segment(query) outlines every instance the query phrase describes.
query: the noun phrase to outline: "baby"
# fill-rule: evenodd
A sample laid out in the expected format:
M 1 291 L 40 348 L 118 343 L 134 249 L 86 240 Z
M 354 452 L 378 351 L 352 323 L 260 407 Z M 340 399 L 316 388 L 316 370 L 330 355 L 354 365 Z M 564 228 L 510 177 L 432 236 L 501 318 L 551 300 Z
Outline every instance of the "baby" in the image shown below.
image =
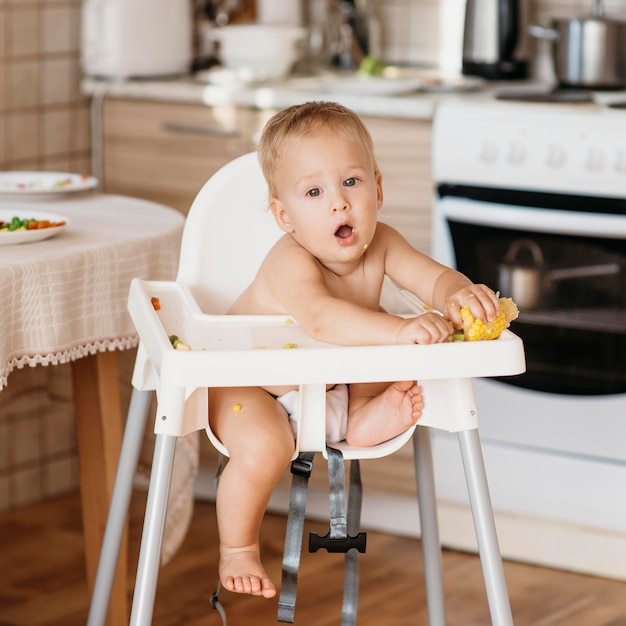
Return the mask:
M 459 309 L 467 304 L 475 316 L 489 322 L 500 312 L 496 294 L 485 285 L 477 285 L 458 272 L 440 264 L 412 247 L 397 231 L 376 219 L 383 204 L 382 174 L 377 168 L 371 136 L 357 114 L 335 103 L 312 102 L 282 110 L 268 121 L 259 143 L 259 159 L 269 187 L 269 209 L 284 234 L 266 256 L 254 280 L 231 307 L 230 314 L 283 314 L 292 316 L 314 339 L 342 345 L 430 344 L 447 341 L 461 323 Z M 294 451 L 294 437 L 286 409 L 278 399 L 292 388 L 261 388 L 211 389 L 209 393 L 209 419 L 214 432 L 227 449 L 230 457 L 221 477 L 216 503 L 220 542 L 220 578 L 225 590 L 273 598 L 276 588 L 267 575 L 260 561 L 259 528 L 272 491 L 289 464 Z M 415 424 L 424 408 L 420 388 L 415 381 L 400 381 L 389 384 L 350 384 L 345 440 L 353 446 L 372 446 L 396 436 Z M 385 275 L 439 311 L 406 319 L 383 312 L 379 305 Z

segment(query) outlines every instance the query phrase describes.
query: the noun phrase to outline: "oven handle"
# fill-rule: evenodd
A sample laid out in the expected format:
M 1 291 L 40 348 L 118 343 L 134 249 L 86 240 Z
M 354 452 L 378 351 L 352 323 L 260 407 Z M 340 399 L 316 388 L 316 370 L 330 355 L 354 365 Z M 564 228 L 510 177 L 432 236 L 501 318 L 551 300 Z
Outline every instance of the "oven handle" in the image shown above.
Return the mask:
M 593 236 L 614 239 L 626 238 L 626 215 L 574 212 L 558 210 L 530 208 L 491 203 L 485 203 L 459 198 L 446 197 L 435 199 L 435 215 L 440 215 L 444 218 L 458 222 L 517 230 L 522 230 L 545 233 Z

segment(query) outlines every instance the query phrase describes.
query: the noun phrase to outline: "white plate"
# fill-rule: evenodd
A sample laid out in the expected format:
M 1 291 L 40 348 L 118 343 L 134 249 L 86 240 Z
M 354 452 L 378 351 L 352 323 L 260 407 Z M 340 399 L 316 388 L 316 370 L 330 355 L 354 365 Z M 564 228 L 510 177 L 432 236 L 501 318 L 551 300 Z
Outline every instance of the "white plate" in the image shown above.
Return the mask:
M 82 192 L 95 188 L 99 181 L 92 176 L 70 173 L 58 172 L 12 171 L 0 172 L 0 198 L 5 199 L 9 198 L 13 200 L 38 200 L 59 198 L 71 193 Z
M 320 84 L 321 88 L 328 92 L 359 95 L 373 95 L 388 96 L 414 92 L 419 90 L 422 85 L 422 80 L 415 78 L 391 78 L 383 77 L 355 76 L 353 77 L 340 77 L 329 79 L 321 79 Z
M 4 231 L 0 231 L 0 245 L 8 245 L 32 242 L 49 238 L 61 232 L 69 223 L 68 218 L 57 214 L 37 211 L 23 210 L 18 207 L 14 209 L 0 209 L 0 221 L 5 222 L 10 222 L 15 215 L 21 219 L 30 218 L 40 220 L 48 220 L 52 222 L 59 222 L 64 221 L 65 225 L 32 230 Z

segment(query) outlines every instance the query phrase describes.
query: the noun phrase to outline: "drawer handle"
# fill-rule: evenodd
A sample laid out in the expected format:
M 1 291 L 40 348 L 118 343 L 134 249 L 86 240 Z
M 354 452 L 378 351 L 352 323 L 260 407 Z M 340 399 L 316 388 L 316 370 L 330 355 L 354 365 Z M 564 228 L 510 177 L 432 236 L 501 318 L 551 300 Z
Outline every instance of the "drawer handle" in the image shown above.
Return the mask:
M 193 134 L 206 135 L 227 138 L 239 137 L 239 132 L 235 130 L 230 130 L 222 128 L 218 126 L 199 126 L 182 124 L 170 122 L 166 122 L 162 124 L 162 129 L 167 132 Z

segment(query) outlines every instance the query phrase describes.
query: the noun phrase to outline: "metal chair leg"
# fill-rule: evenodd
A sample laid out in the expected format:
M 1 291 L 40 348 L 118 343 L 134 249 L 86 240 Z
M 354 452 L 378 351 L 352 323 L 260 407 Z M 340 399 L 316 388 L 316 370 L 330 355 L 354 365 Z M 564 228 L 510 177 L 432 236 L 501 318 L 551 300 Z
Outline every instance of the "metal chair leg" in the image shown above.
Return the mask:
M 478 429 L 473 429 L 459 432 L 458 434 L 474 523 L 492 621 L 495 626 L 513 626 L 513 622 L 509 599 L 499 547 L 485 470 Z
M 137 575 L 130 622 L 131 626 L 150 626 L 152 620 L 160 561 L 167 502 L 169 494 L 177 436 L 158 434 L 156 438 L 141 545 Z
M 132 493 L 133 484 L 145 428 L 152 392 L 133 389 L 125 429 L 115 482 L 108 515 L 88 617 L 87 626 L 103 626 L 106 620 L 115 573 Z
M 422 545 L 424 565 L 429 622 L 429 626 L 446 626 L 442 557 L 439 535 L 430 431 L 428 427 L 422 427 L 418 426 L 413 436 L 414 452 L 421 530 Z

